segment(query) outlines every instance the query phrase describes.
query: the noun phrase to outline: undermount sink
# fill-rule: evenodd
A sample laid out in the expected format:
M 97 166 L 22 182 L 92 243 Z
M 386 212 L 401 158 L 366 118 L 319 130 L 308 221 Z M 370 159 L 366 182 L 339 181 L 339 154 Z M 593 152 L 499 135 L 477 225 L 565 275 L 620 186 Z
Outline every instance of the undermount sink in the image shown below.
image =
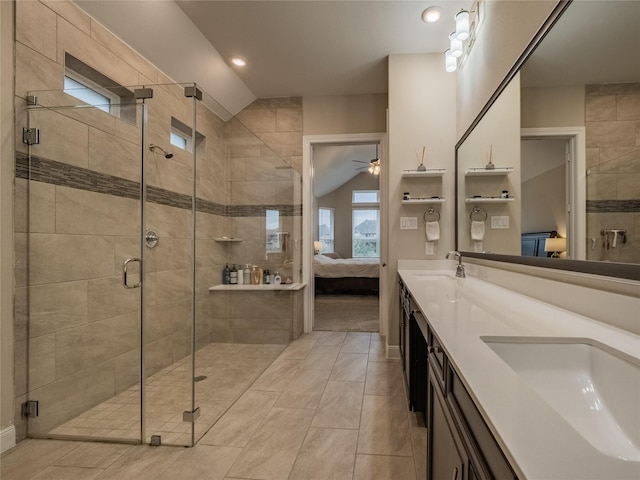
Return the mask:
M 533 390 L 558 413 L 589 443 L 603 453 L 615 458 L 628 461 L 640 461 L 640 361 L 589 339 L 563 339 L 512 337 L 482 337 L 483 341 Z

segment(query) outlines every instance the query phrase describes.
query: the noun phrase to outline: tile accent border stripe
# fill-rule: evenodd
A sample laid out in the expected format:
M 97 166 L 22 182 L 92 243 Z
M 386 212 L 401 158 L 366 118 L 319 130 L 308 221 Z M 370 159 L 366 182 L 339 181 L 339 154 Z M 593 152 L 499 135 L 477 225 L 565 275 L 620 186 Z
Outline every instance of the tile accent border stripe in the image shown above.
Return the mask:
M 141 183 L 48 159 L 32 156 L 30 169 L 28 156 L 21 154 L 16 156 L 15 169 L 15 177 L 19 178 L 93 192 L 133 199 L 138 199 L 140 195 L 140 184 Z M 282 216 L 302 216 L 302 205 L 283 204 L 265 205 L 226 205 L 196 197 L 196 211 L 220 216 L 233 217 L 264 217 L 267 210 L 278 210 Z M 192 196 L 152 186 L 147 186 L 147 202 L 190 210 L 192 206 Z
M 586 200 L 586 213 L 633 213 L 640 212 L 640 200 L 636 199 L 630 200 Z

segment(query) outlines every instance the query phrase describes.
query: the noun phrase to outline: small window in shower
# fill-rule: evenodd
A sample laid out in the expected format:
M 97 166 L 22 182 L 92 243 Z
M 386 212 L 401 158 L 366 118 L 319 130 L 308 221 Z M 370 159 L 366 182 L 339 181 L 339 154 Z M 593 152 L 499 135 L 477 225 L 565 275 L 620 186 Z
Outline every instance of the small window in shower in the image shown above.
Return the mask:
M 132 92 L 98 71 L 66 52 L 65 55 L 64 93 L 74 97 L 83 102 L 113 116 L 120 118 L 132 124 L 136 124 L 136 106 L 134 96 Z
M 280 211 L 268 209 L 265 211 L 266 225 L 266 253 L 280 253 L 283 251 L 282 246 L 283 237 L 280 228 Z
M 188 152 L 194 152 L 192 134 L 192 128 L 182 122 L 175 117 L 171 117 L 171 128 L 169 140 L 172 145 Z M 196 147 L 198 147 L 205 137 L 200 132 L 196 131 L 195 140 Z

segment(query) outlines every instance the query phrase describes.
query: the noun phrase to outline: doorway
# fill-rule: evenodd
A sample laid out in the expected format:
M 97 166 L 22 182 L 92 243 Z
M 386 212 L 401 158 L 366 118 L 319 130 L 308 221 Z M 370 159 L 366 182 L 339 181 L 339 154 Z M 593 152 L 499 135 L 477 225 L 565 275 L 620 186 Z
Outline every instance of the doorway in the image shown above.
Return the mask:
M 305 331 L 322 330 L 384 332 L 380 305 L 384 303 L 381 269 L 383 263 L 385 230 L 384 173 L 384 134 L 356 134 L 304 137 L 304 213 L 305 249 L 303 255 L 303 275 L 307 284 L 305 300 Z M 369 173 L 372 160 L 380 164 L 380 174 Z
M 573 259 L 585 259 L 585 227 L 586 221 L 585 198 L 586 179 L 585 160 L 585 127 L 522 128 L 521 135 L 522 187 L 522 230 L 524 239 L 527 233 L 531 234 L 557 232 L 558 236 L 566 239 L 566 252 L 561 256 Z M 543 257 L 547 255 L 541 244 L 538 254 Z

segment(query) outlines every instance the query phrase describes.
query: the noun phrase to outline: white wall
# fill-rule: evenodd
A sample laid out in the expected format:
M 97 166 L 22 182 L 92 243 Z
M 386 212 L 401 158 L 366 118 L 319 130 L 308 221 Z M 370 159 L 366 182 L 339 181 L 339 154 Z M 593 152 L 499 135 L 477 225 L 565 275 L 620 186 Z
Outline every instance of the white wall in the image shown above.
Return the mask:
M 383 181 L 387 181 L 389 234 L 387 241 L 389 250 L 386 270 L 389 299 L 388 345 L 398 345 L 397 281 L 396 283 L 397 259 L 442 259 L 447 251 L 454 248 L 454 197 L 455 137 L 456 74 L 445 73 L 441 54 L 416 54 L 412 55 L 390 55 L 389 60 L 389 160 Z M 402 193 L 408 188 L 416 188 L 414 182 L 423 183 L 427 189 L 445 197 L 445 203 L 436 205 L 441 215 L 440 227 L 441 237 L 437 243 L 434 256 L 425 256 L 425 238 L 423 215 L 429 205 L 401 205 Z M 425 166 L 436 168 L 446 168 L 447 172 L 442 178 L 402 179 L 402 169 L 416 169 L 423 146 L 427 147 Z M 418 217 L 418 230 L 399 230 L 400 216 Z
M 0 351 L 1 358 L 0 377 L 1 390 L 0 403 L 0 445 L 3 452 L 15 442 L 15 434 L 13 430 L 14 404 L 13 339 L 13 219 L 14 150 L 13 115 L 13 58 L 14 2 L 2 1 L 0 5 L 0 86 L 0 143 L 1 147 L 0 156 L 0 229 L 2 233 L 0 240 Z
M 458 210 L 460 230 L 458 248 L 464 251 L 476 251 L 470 237 L 471 214 L 472 208 L 477 207 L 488 216 L 485 222 L 485 236 L 479 251 L 519 255 L 521 248 L 520 236 L 521 220 L 520 123 L 520 82 L 517 74 L 459 149 L 458 154 L 459 176 L 458 180 L 459 196 Z M 472 177 L 463 175 L 467 168 L 482 168 L 488 163 L 490 150 L 492 154 L 492 161 L 496 167 L 513 167 L 513 172 L 503 176 L 488 176 Z M 463 198 L 478 195 L 498 195 L 503 190 L 508 190 L 514 202 L 497 204 L 483 203 L 465 203 Z M 509 229 L 491 229 L 491 216 L 509 216 Z
M 471 53 L 458 73 L 457 98 L 457 140 L 461 137 L 479 113 L 556 5 L 559 0 L 484 0 L 483 19 L 477 31 L 476 40 Z

